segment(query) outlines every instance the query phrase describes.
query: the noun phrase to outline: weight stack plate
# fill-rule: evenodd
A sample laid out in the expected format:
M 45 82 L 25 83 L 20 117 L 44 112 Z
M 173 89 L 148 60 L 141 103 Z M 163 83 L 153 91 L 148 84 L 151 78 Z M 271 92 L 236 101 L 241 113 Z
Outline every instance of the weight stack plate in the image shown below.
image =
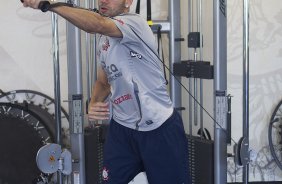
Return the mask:
M 214 145 L 213 141 L 204 139 L 199 137 L 187 135 L 189 152 L 189 159 L 190 173 L 192 181 L 192 184 L 213 184 L 214 182 L 214 175 L 213 177 L 214 171 Z
M 97 184 L 102 184 L 102 180 L 103 160 L 103 155 L 105 139 L 107 134 L 108 126 L 107 124 L 103 124 L 103 125 L 92 128 L 85 128 L 84 141 L 85 139 L 85 157 L 86 177 L 86 183 Z

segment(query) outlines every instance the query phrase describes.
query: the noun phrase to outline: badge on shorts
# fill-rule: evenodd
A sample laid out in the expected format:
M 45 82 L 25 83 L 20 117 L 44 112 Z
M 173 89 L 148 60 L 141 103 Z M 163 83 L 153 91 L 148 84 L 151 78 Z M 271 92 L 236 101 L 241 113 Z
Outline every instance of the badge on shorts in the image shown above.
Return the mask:
M 104 167 L 102 172 L 102 176 L 104 181 L 108 181 L 109 177 L 109 169 L 108 171 L 106 167 Z

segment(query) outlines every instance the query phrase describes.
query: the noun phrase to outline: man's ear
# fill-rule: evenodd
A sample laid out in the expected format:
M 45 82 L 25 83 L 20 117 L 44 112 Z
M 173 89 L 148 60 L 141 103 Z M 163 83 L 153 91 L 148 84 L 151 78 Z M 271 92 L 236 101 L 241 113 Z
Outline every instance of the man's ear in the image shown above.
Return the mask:
M 133 1 L 134 0 L 126 0 L 125 5 L 126 8 L 128 8 L 132 5 Z

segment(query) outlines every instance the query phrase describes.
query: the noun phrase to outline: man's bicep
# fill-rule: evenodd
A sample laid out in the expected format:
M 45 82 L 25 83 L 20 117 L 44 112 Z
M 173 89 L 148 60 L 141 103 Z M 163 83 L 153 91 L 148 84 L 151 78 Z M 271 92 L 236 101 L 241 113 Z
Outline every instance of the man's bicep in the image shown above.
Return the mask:
M 122 38 L 123 36 L 122 32 L 121 31 L 117 26 L 114 21 L 115 20 L 113 20 L 109 18 L 105 18 L 104 21 L 103 28 L 104 29 L 100 30 L 100 34 L 101 34 L 112 37 Z

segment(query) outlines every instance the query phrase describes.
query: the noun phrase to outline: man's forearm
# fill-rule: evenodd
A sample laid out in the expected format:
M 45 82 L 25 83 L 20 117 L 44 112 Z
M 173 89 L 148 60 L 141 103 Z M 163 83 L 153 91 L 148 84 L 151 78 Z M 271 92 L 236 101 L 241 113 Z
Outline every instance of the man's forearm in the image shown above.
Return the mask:
M 103 16 L 98 13 L 82 8 L 73 7 L 69 6 L 62 5 L 58 6 L 50 6 L 44 11 L 51 11 L 59 15 L 67 20 L 80 29 L 85 31 L 89 33 L 97 33 L 113 37 L 122 37 L 122 35 L 121 31 L 117 28 L 115 24 L 110 18 Z M 43 2 L 39 0 L 22 0 L 24 6 L 26 7 L 30 7 L 36 9 L 40 9 L 39 5 Z M 49 3 L 53 5 L 57 3 L 59 2 L 57 2 L 49 1 Z
M 118 29 L 110 18 L 103 16 L 98 13 L 85 9 L 72 7 L 64 6 L 59 6 L 61 7 L 56 7 L 51 10 L 52 11 L 56 13 L 70 22 L 80 29 L 85 31 L 89 33 L 97 33 L 113 37 L 122 37 L 122 34 L 119 29 Z
M 59 6 L 61 7 L 56 7 L 51 10 L 51 11 L 56 13 L 64 18 L 73 24 L 77 27 L 89 33 L 103 33 L 103 23 L 105 18 L 103 17 L 99 14 L 88 10 L 70 7 L 64 6 Z
M 105 85 L 98 81 L 96 81 L 95 85 L 94 85 L 91 97 L 91 99 L 90 103 L 92 104 L 98 102 L 104 102 L 109 95 L 110 93 L 110 85 Z

